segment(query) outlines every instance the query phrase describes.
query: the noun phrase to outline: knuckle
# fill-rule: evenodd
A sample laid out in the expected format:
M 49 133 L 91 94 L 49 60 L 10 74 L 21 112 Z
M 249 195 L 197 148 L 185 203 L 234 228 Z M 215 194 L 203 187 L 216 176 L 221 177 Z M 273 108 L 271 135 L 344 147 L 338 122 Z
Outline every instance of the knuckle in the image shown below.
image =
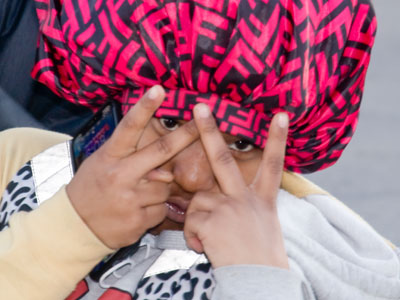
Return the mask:
M 201 127 L 202 127 L 202 132 L 206 134 L 212 134 L 219 130 L 218 129 L 215 123 L 212 119 L 208 119 L 204 121 Z
M 96 176 L 96 177 L 98 180 L 100 185 L 106 184 L 107 183 L 111 185 L 116 184 L 114 183 L 119 182 L 118 180 L 120 172 L 115 168 L 113 167 L 109 167 L 111 168 L 104 169 L 103 172 L 102 176 Z
M 264 201 L 266 208 L 269 213 L 277 214 L 277 206 L 276 199 L 273 197 L 268 198 L 270 199 L 265 199 L 268 201 Z
M 234 159 L 230 151 L 226 148 L 227 149 L 223 149 L 217 152 L 216 157 L 216 162 L 217 162 L 223 165 L 227 165 L 230 164 L 234 162 Z
M 189 121 L 191 122 L 186 123 L 183 127 L 186 133 L 190 136 L 194 137 L 198 135 L 198 131 L 196 125 L 193 121 Z
M 133 215 L 138 208 L 140 203 L 136 203 L 138 202 L 131 200 L 137 198 L 138 195 L 132 190 L 126 190 L 121 188 L 121 190 L 119 193 L 118 205 L 120 205 L 121 212 L 123 212 L 127 214 L 128 215 Z
M 160 152 L 162 154 L 170 154 L 172 151 L 172 147 L 170 141 L 165 137 L 167 136 L 162 136 L 164 137 L 160 137 L 156 142 L 156 147 L 159 153 Z
M 232 210 L 232 203 L 230 201 L 226 201 L 227 200 L 223 201 L 220 201 L 218 204 L 217 209 L 223 212 L 226 212 Z
M 284 161 L 282 159 L 278 158 L 270 158 L 266 160 L 266 166 L 267 168 L 270 172 L 271 173 L 275 175 L 278 175 L 282 173 L 284 165 Z
M 140 126 L 140 125 L 137 118 L 135 118 L 131 113 L 130 115 L 126 115 L 126 116 L 121 123 L 122 126 L 129 129 L 135 128 L 139 128 Z
M 285 129 L 281 129 L 281 132 L 279 133 L 277 138 L 280 143 L 284 145 L 286 145 L 288 137 L 287 136 L 287 131 Z

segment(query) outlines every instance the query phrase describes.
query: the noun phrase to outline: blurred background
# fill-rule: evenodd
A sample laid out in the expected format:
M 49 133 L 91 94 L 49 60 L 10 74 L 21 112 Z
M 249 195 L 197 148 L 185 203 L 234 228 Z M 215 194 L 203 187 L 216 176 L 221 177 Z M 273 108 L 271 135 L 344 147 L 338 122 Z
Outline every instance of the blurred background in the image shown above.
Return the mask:
M 400 0 L 373 0 L 378 20 L 378 32 L 375 46 L 373 50 L 370 68 L 368 72 L 358 128 L 352 140 L 337 163 L 328 169 L 306 177 L 319 185 L 344 202 L 358 213 L 383 235 L 400 247 L 400 125 L 400 26 L 399 22 Z

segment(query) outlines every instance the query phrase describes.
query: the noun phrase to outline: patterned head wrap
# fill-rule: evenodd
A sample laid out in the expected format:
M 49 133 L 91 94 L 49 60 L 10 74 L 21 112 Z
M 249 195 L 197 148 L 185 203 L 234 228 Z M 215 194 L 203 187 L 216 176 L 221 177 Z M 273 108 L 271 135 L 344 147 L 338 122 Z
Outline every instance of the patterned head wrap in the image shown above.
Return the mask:
M 155 116 L 191 120 L 194 103 L 205 102 L 210 106 L 222 131 L 246 139 L 260 147 L 264 147 L 271 118 L 278 111 L 287 111 L 290 118 L 290 127 L 285 164 L 286 169 L 303 173 L 319 170 L 331 165 L 338 159 L 354 132 L 356 126 L 366 73 L 376 30 L 376 19 L 370 0 L 180 0 L 166 1 L 144 0 L 36 0 L 41 32 L 37 62 L 32 72 L 33 77 L 67 100 L 96 109 L 111 97 L 123 103 L 124 113 L 137 101 L 151 85 L 160 84 L 166 89 L 167 97 Z

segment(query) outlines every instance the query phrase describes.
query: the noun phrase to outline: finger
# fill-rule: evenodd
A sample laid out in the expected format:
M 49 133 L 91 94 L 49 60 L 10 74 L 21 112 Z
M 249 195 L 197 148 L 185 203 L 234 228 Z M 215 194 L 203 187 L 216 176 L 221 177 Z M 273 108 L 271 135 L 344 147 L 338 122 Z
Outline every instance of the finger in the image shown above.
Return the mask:
M 141 136 L 144 129 L 164 99 L 165 93 L 162 87 L 156 85 L 151 88 L 129 111 L 123 118 L 115 130 L 112 136 L 105 144 L 105 150 L 111 157 L 125 157 L 136 151 L 137 143 Z
M 220 193 L 206 192 L 197 192 L 191 200 L 188 208 L 186 214 L 188 215 L 192 213 L 201 211 L 206 212 L 211 212 L 223 201 L 225 201 L 225 197 Z
M 151 170 L 156 168 L 163 164 L 198 138 L 199 134 L 195 124 L 193 121 L 189 121 L 174 131 L 161 137 L 152 143 L 139 150 L 132 156 L 128 158 L 128 163 L 135 167 L 130 170 L 136 174 L 145 174 Z
M 199 253 L 204 252 L 204 248 L 202 242 L 202 235 L 201 230 L 204 229 L 204 225 L 206 224 L 210 214 L 206 212 L 195 212 L 188 215 L 185 220 L 184 227 L 184 236 L 188 247 Z
M 276 199 L 276 198 L 281 182 L 284 164 L 285 152 L 287 139 L 289 119 L 287 113 L 278 113 L 272 119 L 269 131 L 268 140 L 263 153 L 262 161 L 257 174 L 253 183 L 255 188 L 256 193 L 264 199 Z
M 199 131 L 201 140 L 206 152 L 212 169 L 221 189 L 225 194 L 232 195 L 237 195 L 238 192 L 244 190 L 245 184 L 240 171 L 230 150 L 226 144 L 207 105 L 202 103 L 195 105 L 194 112 L 195 121 Z
M 157 226 L 159 224 L 166 218 L 167 214 L 167 207 L 164 202 L 160 204 L 157 204 L 148 206 L 143 208 L 144 214 L 144 218 L 145 218 L 144 222 L 146 225 L 146 230 L 153 227 Z
M 133 192 L 130 200 L 138 203 L 139 207 L 144 207 L 153 205 L 158 204 L 165 203 L 165 202 L 169 196 L 170 191 L 168 185 L 163 182 L 159 181 L 147 181 L 147 179 L 141 179 L 139 183 L 134 188 L 134 192 Z M 145 196 L 139 196 L 141 195 L 147 195 Z
M 160 168 L 156 168 L 156 169 L 150 171 L 144 178 L 150 181 L 158 181 L 166 183 L 170 183 L 174 180 L 174 176 L 171 171 L 164 170 Z

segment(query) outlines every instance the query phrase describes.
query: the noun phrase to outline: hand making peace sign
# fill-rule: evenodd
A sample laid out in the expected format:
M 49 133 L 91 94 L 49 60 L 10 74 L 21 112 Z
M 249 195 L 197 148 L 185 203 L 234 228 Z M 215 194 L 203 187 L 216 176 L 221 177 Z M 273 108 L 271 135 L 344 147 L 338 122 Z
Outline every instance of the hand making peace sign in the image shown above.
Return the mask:
M 153 142 L 138 149 L 138 145 L 144 130 L 157 109 L 161 104 L 165 96 L 164 90 L 159 86 L 153 86 L 143 97 L 123 118 L 108 141 L 87 159 L 82 164 L 66 189 L 70 200 L 75 209 L 84 221 L 98 238 L 109 247 L 115 249 L 129 245 L 137 241 L 147 230 L 163 221 L 167 212 L 165 202 L 169 194 L 169 183 L 173 180 L 173 176 L 170 172 L 157 168 L 198 138 L 198 133 L 194 121 L 188 122 L 177 130 L 172 132 L 157 139 Z
M 190 247 L 198 252 L 205 252 L 214 267 L 236 264 L 261 264 L 279 267 L 288 268 L 288 259 L 285 250 L 277 212 L 276 200 L 280 185 L 282 176 L 288 125 L 288 116 L 284 113 L 278 113 L 273 119 L 270 127 L 268 141 L 263 153 L 263 157 L 253 183 L 247 186 L 235 161 L 215 123 L 207 105 L 199 104 L 194 108 L 195 121 L 212 169 L 220 187 L 220 192 L 198 192 L 193 198 L 187 212 L 184 231 L 187 243 Z

